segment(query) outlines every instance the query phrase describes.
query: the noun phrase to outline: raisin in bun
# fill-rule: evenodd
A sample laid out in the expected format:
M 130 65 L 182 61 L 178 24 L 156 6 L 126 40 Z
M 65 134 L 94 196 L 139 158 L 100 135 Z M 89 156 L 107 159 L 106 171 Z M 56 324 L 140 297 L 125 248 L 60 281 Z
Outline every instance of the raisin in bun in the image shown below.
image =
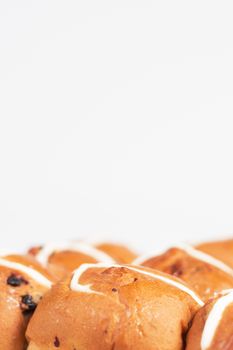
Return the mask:
M 0 349 L 7 350 L 22 350 L 26 349 L 25 331 L 29 320 L 39 302 L 44 294 L 51 286 L 51 275 L 29 256 L 8 255 L 0 258 L 0 342 Z
M 227 291 L 221 295 L 209 301 L 204 307 L 199 310 L 194 318 L 193 322 L 187 337 L 187 345 L 186 350 L 229 350 L 233 349 L 233 290 Z
M 197 294 L 179 279 L 150 269 L 127 265 L 109 265 L 101 264 L 84 264 L 74 271 L 72 275 L 56 284 L 42 300 L 32 318 L 27 329 L 27 337 L 29 345 L 28 350 L 51 350 L 57 347 L 63 350 L 133 350 L 178 350 L 183 349 L 183 340 L 190 321 L 197 310 L 204 304 Z
M 114 263 L 115 261 L 111 256 L 99 249 L 93 246 L 83 242 L 58 242 L 56 243 L 48 243 L 41 247 L 34 247 L 29 250 L 29 254 L 33 255 L 37 261 L 49 270 L 57 280 L 59 280 L 66 276 L 75 269 L 79 266 L 84 263 L 98 263 L 96 262 Z
M 227 264 L 233 268 L 233 239 L 228 239 L 230 240 L 215 241 L 205 242 L 196 246 L 196 248 L 220 260 Z
M 134 260 L 135 260 L 137 256 L 132 250 L 127 247 L 123 245 L 114 243 L 102 242 L 103 243 L 96 244 L 95 247 L 106 253 L 112 257 L 117 263 L 122 264 L 129 264 Z
M 233 288 L 233 269 L 221 261 L 213 257 L 190 246 L 184 244 L 180 244 L 171 248 L 161 255 L 142 257 L 135 260 L 133 264 L 138 264 L 159 270 L 180 278 L 187 283 L 206 301 L 217 292 L 219 292 L 224 289 Z

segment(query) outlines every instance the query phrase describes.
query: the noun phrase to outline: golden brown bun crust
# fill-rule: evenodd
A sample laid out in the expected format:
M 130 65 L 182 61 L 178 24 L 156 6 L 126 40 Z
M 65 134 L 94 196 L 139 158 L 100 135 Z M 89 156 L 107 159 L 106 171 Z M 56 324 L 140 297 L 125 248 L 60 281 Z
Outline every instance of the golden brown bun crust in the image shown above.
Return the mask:
M 56 281 L 53 276 L 49 271 L 49 270 L 41 265 L 33 256 L 27 255 L 21 255 L 11 254 L 13 255 L 8 255 L 4 257 L 6 259 L 10 261 L 17 262 L 24 265 L 32 268 L 36 270 L 52 281 Z
M 135 260 L 137 256 L 135 253 L 128 248 L 122 245 L 116 244 L 106 243 L 102 243 L 95 246 L 99 249 L 111 256 L 117 263 L 122 264 L 129 264 L 133 262 L 133 260 Z
M 88 255 L 84 254 L 80 252 L 70 251 L 61 251 L 53 254 L 49 257 L 48 264 L 48 268 L 49 270 L 53 275 L 55 277 L 59 280 L 65 277 L 71 273 L 74 269 L 78 268 L 81 264 L 86 263 L 96 263 L 97 261 L 92 257 Z
M 42 248 L 42 246 L 35 246 L 28 249 L 28 254 L 34 256 L 35 257 L 39 252 Z
M 63 250 L 65 251 L 54 252 L 49 258 L 47 267 L 50 272 L 57 281 L 65 277 L 75 269 L 79 267 L 82 263 L 95 263 L 98 261 L 91 256 L 84 254 L 78 251 L 71 251 Z M 102 243 L 96 246 L 96 248 L 112 257 L 116 262 L 121 264 L 130 263 L 136 258 L 136 254 L 135 254 L 130 250 L 126 247 L 122 245 L 106 243 Z M 28 252 L 30 255 L 35 256 L 39 253 L 41 247 L 32 247 Z
M 233 240 L 225 240 L 221 241 L 216 241 L 203 243 L 196 246 L 196 248 L 222 261 L 233 268 Z
M 42 296 L 48 289 L 40 285 L 25 274 L 17 270 L 13 270 L 9 268 L 0 265 L 0 344 L 0 349 L 13 350 L 22 350 L 26 348 L 25 332 L 28 321 L 32 314 L 36 305 L 40 300 Z M 13 255 L 3 259 L 23 264 L 27 266 L 38 265 L 36 261 L 32 262 L 31 258 Z
M 47 268 L 53 277 L 57 281 L 58 281 L 70 274 L 74 269 L 78 268 L 81 264 L 86 263 L 94 263 L 98 262 L 94 258 L 90 256 L 77 251 L 70 251 L 64 250 L 62 251 L 58 251 L 51 254 L 48 260 Z M 33 247 L 27 252 L 33 256 L 36 256 L 39 252 L 42 247 Z
M 233 288 L 233 277 L 226 273 L 218 269 L 212 265 L 206 263 L 200 260 L 195 259 L 182 250 L 177 248 L 172 248 L 163 254 L 149 259 L 142 264 L 144 266 L 156 269 L 165 272 L 169 274 L 180 278 L 187 283 L 201 296 L 203 300 L 207 301 L 215 292 L 219 292 L 225 289 Z
M 200 306 L 186 293 L 163 282 L 130 270 L 125 267 L 112 267 L 108 268 L 90 268 L 80 277 L 80 283 L 84 285 L 91 284 L 91 289 L 104 294 L 84 293 L 70 290 L 70 277 L 52 287 L 51 291 L 44 296 L 29 324 L 27 331 L 27 335 L 30 350 L 54 350 L 55 344 L 59 344 L 59 349 L 64 350 L 133 350 L 181 350 L 183 346 L 183 337 L 194 314 Z
M 230 304 L 224 313 L 218 328 L 214 336 L 213 341 L 208 349 L 209 350 L 229 350 L 233 349 L 233 304 Z M 199 310 L 195 316 L 191 327 L 188 333 L 186 350 L 201 350 L 201 340 L 204 326 L 210 311 L 217 300 L 218 299 L 214 299 L 207 303 L 204 307 Z

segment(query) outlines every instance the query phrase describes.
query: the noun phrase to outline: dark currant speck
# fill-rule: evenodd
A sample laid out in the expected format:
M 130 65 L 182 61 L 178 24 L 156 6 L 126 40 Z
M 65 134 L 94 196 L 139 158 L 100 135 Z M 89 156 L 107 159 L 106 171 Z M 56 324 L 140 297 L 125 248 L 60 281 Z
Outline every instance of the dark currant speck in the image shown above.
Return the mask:
M 27 282 L 22 276 L 19 276 L 15 274 L 11 274 L 7 279 L 7 284 L 12 286 L 15 287 L 21 286 L 23 284 L 28 284 L 28 280 Z
M 117 289 L 116 288 L 112 288 L 112 292 L 117 292 Z
M 177 262 L 172 265 L 171 265 L 169 273 L 173 275 L 174 276 L 178 277 L 182 276 L 183 272 L 183 268 L 181 263 L 179 261 Z
M 56 336 L 54 340 L 54 346 L 58 348 L 59 346 L 60 348 L 60 342 L 57 336 Z
M 21 297 L 21 308 L 26 315 L 28 313 L 34 311 L 37 306 L 37 304 L 33 301 L 33 297 L 30 295 L 27 294 Z

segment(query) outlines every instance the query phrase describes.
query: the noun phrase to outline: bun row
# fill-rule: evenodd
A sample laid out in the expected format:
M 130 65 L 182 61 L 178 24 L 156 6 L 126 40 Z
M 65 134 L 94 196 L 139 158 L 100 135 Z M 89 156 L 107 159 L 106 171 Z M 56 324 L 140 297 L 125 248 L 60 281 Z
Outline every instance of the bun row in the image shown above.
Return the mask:
M 108 243 L 93 245 L 82 242 L 59 242 L 29 249 L 24 255 L 5 254 L 0 257 L 0 349 L 7 350 L 132 350 L 229 350 L 233 348 L 233 240 L 214 242 L 206 242 L 195 247 L 184 244 L 178 244 L 161 253 L 139 256 L 125 246 Z

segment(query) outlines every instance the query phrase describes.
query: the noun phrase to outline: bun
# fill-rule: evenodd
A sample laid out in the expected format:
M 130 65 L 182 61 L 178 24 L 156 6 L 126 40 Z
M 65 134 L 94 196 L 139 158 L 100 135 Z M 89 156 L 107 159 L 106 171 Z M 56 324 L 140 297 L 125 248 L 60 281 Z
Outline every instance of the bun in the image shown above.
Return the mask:
M 210 301 L 202 308 L 198 311 L 195 317 L 190 330 L 188 334 L 187 341 L 187 345 L 186 350 L 217 350 L 232 349 L 233 347 L 233 290 L 225 293 Z
M 127 247 L 123 245 L 110 243 L 101 243 L 96 245 L 96 248 L 106 253 L 112 257 L 117 263 L 122 264 L 129 264 L 138 257 L 137 256 L 132 250 L 131 250 Z
M 196 248 L 218 259 L 222 261 L 228 265 L 233 268 L 233 241 L 232 239 L 230 240 L 215 241 L 207 242 L 203 243 L 196 246 Z
M 175 247 L 171 248 L 164 253 L 158 256 L 151 256 L 143 258 L 143 257 L 137 259 L 133 262 L 141 265 L 159 270 L 180 278 L 187 283 L 206 301 L 217 292 L 219 292 L 225 289 L 233 288 L 233 269 L 221 261 L 216 259 L 209 255 L 191 247 L 186 245 L 178 245 Z
M 38 303 L 46 291 L 51 288 L 52 282 L 51 277 L 48 272 L 44 269 L 35 261 L 30 257 L 14 255 L 5 256 L 0 258 L 0 340 L 0 349 L 5 350 L 21 350 L 26 349 L 25 331 L 29 320 L 33 313 Z
M 43 266 L 48 269 L 53 276 L 58 280 L 59 280 L 66 276 L 79 266 L 84 263 L 96 263 L 100 262 L 111 263 L 115 263 L 115 260 L 109 255 L 103 251 L 93 246 L 83 242 L 58 242 L 56 243 L 49 243 L 41 247 L 35 247 L 29 250 L 29 253 L 33 255 L 38 262 Z
M 4 255 L 0 260 L 0 350 L 70 350 L 223 350 L 233 350 L 233 240 L 215 242 L 207 242 L 194 247 L 183 244 L 177 244 L 163 253 L 137 257 L 131 250 L 118 244 L 104 243 L 92 245 L 78 241 L 47 244 L 41 247 L 34 247 L 29 250 L 28 255 Z
M 150 350 L 154 349 L 165 350 L 180 350 L 183 346 L 183 339 L 193 316 L 203 303 L 197 294 L 180 280 L 160 272 L 145 268 L 132 266 L 97 264 L 83 264 L 70 276 L 57 284 L 48 292 L 39 305 L 27 329 L 27 337 L 29 344 L 28 350 L 51 350 L 58 346 L 64 350 L 76 349 L 81 350 Z

